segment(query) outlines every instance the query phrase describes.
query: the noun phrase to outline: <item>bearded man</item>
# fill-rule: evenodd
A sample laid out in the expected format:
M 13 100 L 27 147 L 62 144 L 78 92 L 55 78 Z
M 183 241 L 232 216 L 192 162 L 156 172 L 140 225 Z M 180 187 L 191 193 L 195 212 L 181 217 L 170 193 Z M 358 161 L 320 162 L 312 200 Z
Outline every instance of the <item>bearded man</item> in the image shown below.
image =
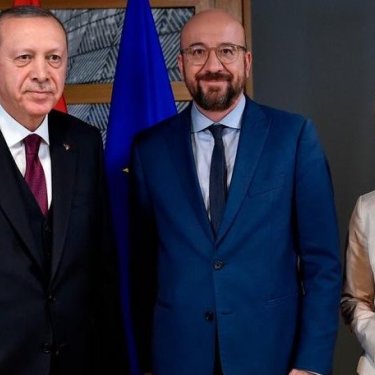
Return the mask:
M 244 30 L 240 22 L 222 10 L 210 9 L 193 16 L 182 29 L 178 62 L 180 70 L 193 101 L 184 111 L 141 133 L 135 138 L 130 169 L 131 236 L 131 260 L 132 309 L 140 364 L 143 372 L 158 375 L 275 375 L 330 374 L 338 323 L 338 309 L 341 284 L 337 225 L 331 180 L 326 160 L 312 122 L 300 116 L 257 104 L 244 94 L 245 83 L 251 68 L 251 54 L 246 47 Z

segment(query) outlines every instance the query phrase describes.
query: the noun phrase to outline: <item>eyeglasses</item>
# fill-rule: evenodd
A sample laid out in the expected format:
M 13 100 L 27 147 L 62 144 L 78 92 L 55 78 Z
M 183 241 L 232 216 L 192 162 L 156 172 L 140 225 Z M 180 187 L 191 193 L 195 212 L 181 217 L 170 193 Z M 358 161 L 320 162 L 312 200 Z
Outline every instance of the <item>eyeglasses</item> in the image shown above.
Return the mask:
M 247 51 L 246 47 L 238 45 L 232 44 L 222 44 L 216 47 L 207 47 L 203 45 L 196 45 L 189 47 L 180 50 L 180 53 L 186 55 L 189 62 L 196 66 L 203 65 L 207 62 L 211 50 L 214 50 L 217 57 L 220 62 L 224 64 L 228 64 L 232 63 L 237 60 L 240 53 L 240 51 Z

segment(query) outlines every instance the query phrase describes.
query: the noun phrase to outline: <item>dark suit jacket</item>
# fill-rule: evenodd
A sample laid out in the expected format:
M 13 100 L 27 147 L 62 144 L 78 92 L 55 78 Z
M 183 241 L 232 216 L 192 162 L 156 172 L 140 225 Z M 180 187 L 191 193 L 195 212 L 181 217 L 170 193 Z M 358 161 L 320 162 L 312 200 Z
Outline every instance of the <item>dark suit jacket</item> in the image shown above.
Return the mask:
M 331 181 L 327 164 L 312 123 L 300 116 L 261 106 L 247 99 L 235 165 L 224 215 L 216 240 L 213 235 L 200 191 L 191 144 L 191 108 L 141 133 L 135 140 L 130 168 L 133 236 L 131 264 L 133 315 L 141 365 L 146 369 L 152 367 L 153 375 L 211 375 L 214 361 L 215 336 L 217 332 L 219 354 L 225 375 L 285 375 L 294 367 L 326 374 L 330 371 L 338 321 L 338 305 L 340 293 L 340 272 L 338 234 Z
M 71 116 L 53 110 L 49 116 L 50 147 L 52 171 L 52 228 L 45 224 L 39 232 L 52 232 L 52 260 L 50 267 L 46 267 L 44 251 L 37 245 L 40 241 L 32 230 L 31 219 L 26 213 L 21 186 L 23 181 L 1 133 L 0 138 L 0 335 L 0 374 L 5 375 L 47 375 L 53 366 L 53 374 L 69 375 L 76 374 L 111 373 L 112 363 L 116 362 L 121 336 L 115 337 L 112 330 L 119 317 L 116 290 L 116 273 L 114 252 L 107 235 L 109 226 L 106 211 L 101 138 L 96 129 Z M 116 326 L 117 334 L 121 333 L 121 324 Z M 103 363 L 108 372 L 102 370 Z

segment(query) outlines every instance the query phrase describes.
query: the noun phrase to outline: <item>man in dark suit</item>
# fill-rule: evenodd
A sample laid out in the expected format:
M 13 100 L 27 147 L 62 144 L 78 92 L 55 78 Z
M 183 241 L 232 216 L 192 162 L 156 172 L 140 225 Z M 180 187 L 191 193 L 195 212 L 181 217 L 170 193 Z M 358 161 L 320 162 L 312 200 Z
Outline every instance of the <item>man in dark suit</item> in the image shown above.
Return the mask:
M 314 373 L 330 374 L 338 321 L 338 307 L 340 292 L 340 270 L 338 236 L 332 187 L 327 163 L 311 121 L 299 116 L 257 104 L 242 93 L 250 70 L 251 56 L 245 46 L 244 30 L 239 22 L 223 10 L 209 10 L 196 14 L 184 27 L 181 34 L 181 53 L 178 58 L 179 67 L 194 102 L 179 114 L 139 134 L 134 143 L 130 168 L 132 216 L 132 243 L 131 268 L 133 317 L 140 361 L 143 371 L 159 375 L 298 375 Z
M 123 366 L 120 315 L 117 301 L 115 255 L 108 235 L 109 225 L 106 211 L 101 138 L 96 129 L 69 115 L 52 110 L 63 92 L 67 63 L 67 38 L 62 24 L 49 11 L 31 7 L 19 7 L 3 11 L 0 15 L 0 330 L 0 375 L 80 375 L 125 373 L 115 371 L 115 365 Z

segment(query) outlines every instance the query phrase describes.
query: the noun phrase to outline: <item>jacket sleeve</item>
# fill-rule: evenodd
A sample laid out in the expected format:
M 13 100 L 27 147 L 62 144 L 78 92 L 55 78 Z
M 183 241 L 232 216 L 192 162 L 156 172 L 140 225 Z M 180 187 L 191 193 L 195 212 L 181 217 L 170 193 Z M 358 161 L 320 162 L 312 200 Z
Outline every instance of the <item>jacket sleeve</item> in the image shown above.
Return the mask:
M 157 237 L 156 226 L 152 201 L 147 185 L 147 180 L 144 174 L 140 154 L 136 142 L 133 146 L 130 165 L 129 179 L 130 223 L 130 231 L 131 245 L 129 262 L 130 266 L 129 272 L 130 276 L 130 299 L 132 319 L 139 363 L 142 372 L 151 372 L 152 362 L 151 346 L 152 334 L 152 324 L 153 308 L 156 297 L 156 291 L 157 279 L 156 275 L 157 259 Z
M 96 154 L 97 158 L 96 170 L 98 175 L 96 185 L 97 191 L 96 200 L 97 206 L 96 221 L 97 225 L 92 234 L 95 239 L 95 250 L 93 258 L 93 271 L 94 275 L 93 280 L 94 287 L 93 294 L 95 316 L 94 322 L 96 330 L 95 340 L 96 352 L 93 356 L 93 361 L 95 366 L 93 374 L 118 373 L 125 375 L 129 373 L 128 361 L 122 317 L 122 313 L 120 301 L 120 288 L 118 259 L 114 241 L 113 227 L 110 216 L 107 187 L 104 174 L 104 158 L 102 146 L 102 141 L 98 133 L 97 140 L 97 150 Z
M 299 139 L 296 159 L 295 182 L 295 205 L 299 259 L 299 270 L 303 293 L 300 308 L 301 312 L 296 357 L 294 368 L 306 369 L 312 372 L 327 374 L 331 371 L 334 348 L 337 334 L 339 318 L 339 305 L 341 289 L 341 274 L 339 238 L 332 183 L 329 168 L 323 151 L 320 145 L 316 131 L 311 121 L 307 120 L 304 124 Z

